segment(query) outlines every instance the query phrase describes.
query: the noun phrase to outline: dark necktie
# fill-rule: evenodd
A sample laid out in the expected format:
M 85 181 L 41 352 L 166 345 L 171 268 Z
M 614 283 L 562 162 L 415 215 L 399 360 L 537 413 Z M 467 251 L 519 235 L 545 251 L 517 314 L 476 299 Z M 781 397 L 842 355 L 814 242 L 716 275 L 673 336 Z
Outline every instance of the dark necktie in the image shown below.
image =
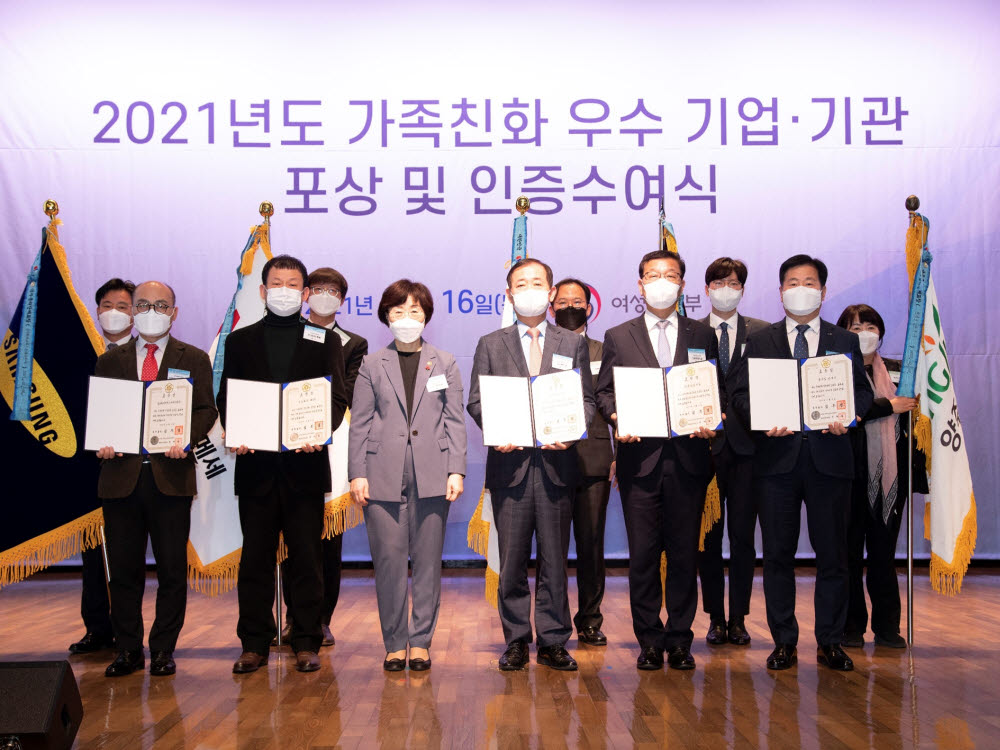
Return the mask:
M 727 322 L 721 322 L 719 326 L 720 330 L 719 349 L 719 364 L 724 375 L 726 373 L 730 364 L 730 353 L 729 355 L 730 343 L 728 329 L 729 327 Z
M 106 351 L 109 351 L 119 346 L 120 345 L 115 342 L 108 342 L 107 346 L 106 347 Z
M 807 358 L 809 354 L 808 344 L 805 337 L 805 332 L 809 330 L 809 326 L 805 324 L 796 325 L 796 329 L 798 332 L 795 341 L 793 356 L 797 359 Z

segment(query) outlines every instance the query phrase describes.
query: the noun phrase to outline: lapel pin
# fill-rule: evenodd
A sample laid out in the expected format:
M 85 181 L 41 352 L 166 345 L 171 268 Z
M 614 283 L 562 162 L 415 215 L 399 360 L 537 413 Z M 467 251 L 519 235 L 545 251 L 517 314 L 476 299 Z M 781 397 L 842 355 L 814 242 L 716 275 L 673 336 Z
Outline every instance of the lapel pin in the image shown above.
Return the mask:
M 433 362 L 432 361 L 428 361 L 425 366 L 425 370 L 429 371 L 431 370 L 433 366 Z

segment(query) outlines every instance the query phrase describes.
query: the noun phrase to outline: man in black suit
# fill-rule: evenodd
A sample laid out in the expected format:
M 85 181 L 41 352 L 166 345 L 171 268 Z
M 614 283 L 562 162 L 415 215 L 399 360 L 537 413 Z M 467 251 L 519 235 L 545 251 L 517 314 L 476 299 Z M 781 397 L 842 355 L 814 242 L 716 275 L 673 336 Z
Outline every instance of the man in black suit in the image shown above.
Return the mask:
M 577 664 L 564 647 L 573 630 L 569 610 L 566 567 L 572 511 L 573 489 L 577 483 L 578 469 L 575 445 L 558 442 L 541 447 L 524 449 L 510 445 L 488 448 L 485 484 L 491 495 L 498 540 L 500 564 L 498 595 L 498 608 L 507 647 L 498 664 L 502 671 L 522 669 L 528 662 L 527 645 L 533 640 L 528 570 L 533 536 L 537 545 L 535 616 L 538 663 L 561 671 L 577 670 Z M 481 375 L 525 377 L 578 368 L 582 376 L 590 369 L 588 350 L 583 337 L 546 323 L 546 312 L 555 293 L 551 268 L 537 259 L 525 259 L 513 265 L 507 276 L 507 295 L 516 315 L 516 323 L 481 337 L 474 356 L 468 411 L 478 426 L 483 427 L 479 379 Z M 595 409 L 590 377 L 582 377 L 586 421 L 589 425 Z
M 764 589 L 768 624 L 776 647 L 766 661 L 769 669 L 784 670 L 797 663 L 798 624 L 795 617 L 795 555 L 799 539 L 801 503 L 805 501 L 810 542 L 816 554 L 815 624 L 819 663 L 839 671 L 853 670 L 853 663 L 841 647 L 848 605 L 847 531 L 854 466 L 852 447 L 847 428 L 838 422 L 821 431 L 790 432 L 785 424 L 754 435 L 755 450 L 753 483 L 762 533 L 764 560 Z M 866 414 L 874 397 L 866 376 L 858 336 L 819 318 L 826 291 L 827 269 L 822 260 L 799 254 L 783 262 L 779 271 L 780 290 L 786 318 L 749 336 L 744 358 L 737 361 L 730 376 L 733 407 L 746 424 L 750 424 L 749 358 L 794 359 L 840 353 L 852 355 L 856 414 Z
M 588 429 L 588 437 L 575 445 L 579 461 L 579 476 L 574 494 L 573 511 L 573 530 L 576 547 L 576 569 L 578 592 L 578 610 L 573 619 L 580 642 L 595 646 L 607 646 L 607 638 L 601 630 L 603 616 L 600 609 L 605 589 L 605 569 L 604 552 L 606 517 L 614 471 L 614 457 L 608 424 L 596 409 Z M 591 339 L 586 335 L 587 322 L 592 312 L 590 288 L 585 282 L 570 278 L 556 284 L 556 294 L 551 306 L 556 324 L 560 327 L 583 336 L 588 346 L 590 361 L 590 377 L 595 388 L 601 366 L 603 347 L 602 342 Z
M 688 437 L 657 439 L 618 434 L 616 467 L 630 551 L 629 588 L 634 631 L 641 649 L 636 666 L 642 670 L 655 670 L 663 667 L 663 651 L 667 651 L 670 668 L 685 670 L 696 667 L 690 651 L 693 635 L 691 628 L 697 608 L 697 554 L 705 494 L 713 472 L 709 441 L 716 433 L 703 427 Z M 717 340 L 710 326 L 677 314 L 677 300 L 684 287 L 685 263 L 677 253 L 664 249 L 645 254 L 639 265 L 639 291 L 643 294 L 647 309 L 641 316 L 606 331 L 596 394 L 600 411 L 611 424 L 617 425 L 613 367 L 665 367 L 718 358 Z M 659 561 L 664 550 L 668 561 L 665 593 L 660 581 Z M 665 627 L 659 617 L 664 592 L 668 619 Z M 721 406 L 725 409 L 725 386 L 719 371 Z
M 280 532 L 286 544 L 291 618 L 294 624 L 290 639 L 299 672 L 319 670 L 318 650 L 322 641 L 321 617 L 322 601 L 321 556 L 325 493 L 331 490 L 330 460 L 323 446 L 308 445 L 294 451 L 279 452 L 252 451 L 241 445 L 236 451 L 235 490 L 238 497 L 243 543 L 238 579 L 239 617 L 237 632 L 244 650 L 232 668 L 234 673 L 250 673 L 267 664 L 270 645 L 277 632 L 272 607 L 274 599 L 274 571 Z M 341 337 L 302 321 L 300 308 L 309 295 L 306 267 L 296 258 L 279 254 L 264 264 L 260 293 L 268 309 L 261 321 L 231 333 L 226 341 L 223 375 L 217 397 L 222 423 L 226 423 L 228 382 L 230 378 L 280 383 L 322 377 L 331 378 L 331 429 L 337 429 L 347 408 Z
M 105 521 L 110 579 L 111 618 L 119 652 L 104 674 L 109 677 L 125 676 L 144 667 L 142 602 L 145 584 L 147 538 L 151 541 L 157 576 L 156 616 L 149 633 L 150 673 L 155 676 L 172 675 L 176 670 L 173 654 L 185 617 L 187 585 L 187 548 L 192 500 L 196 491 L 195 458 L 189 448 L 205 438 L 218 416 L 212 396 L 212 369 L 207 353 L 169 335 L 178 310 L 173 289 L 161 282 L 148 281 L 135 288 L 133 310 L 138 337 L 105 353 L 96 361 L 95 376 L 147 381 L 189 378 L 192 382 L 190 434 L 179 438 L 165 453 L 122 455 L 112 446 L 101 447 L 96 456 L 103 460 L 97 486 Z
M 749 645 L 751 638 L 744 625 L 744 620 L 749 611 L 756 557 L 755 546 L 756 509 L 751 489 L 753 446 L 748 429 L 729 405 L 724 428 L 712 442 L 712 451 L 721 509 L 721 518 L 704 537 L 704 550 L 699 556 L 703 609 L 711 618 L 706 640 L 709 645 Z M 713 309 L 701 322 L 713 327 L 719 344 L 719 368 L 724 376 L 732 371 L 734 363 L 742 357 L 748 335 L 767 326 L 766 321 L 743 316 L 737 312 L 748 274 L 747 267 L 742 261 L 722 256 L 711 263 L 705 271 L 705 290 Z M 724 570 L 722 552 L 723 524 L 728 527 L 730 551 L 729 574 L 729 620 L 726 619 Z
M 108 572 L 105 568 L 105 547 L 101 546 L 81 551 L 82 584 L 81 589 L 81 615 L 86 629 L 85 636 L 69 646 L 69 651 L 74 654 L 92 653 L 115 645 L 111 621 L 108 588 Z M 95 293 L 96 313 L 106 351 L 110 351 L 129 341 L 133 325 L 132 307 L 135 285 L 130 281 L 114 277 L 103 284 Z
M 348 292 L 348 284 L 344 276 L 334 268 L 322 267 L 312 271 L 306 280 L 309 291 L 309 311 L 308 320 L 310 324 L 335 332 L 341 340 L 345 365 L 345 388 L 348 407 L 352 404 L 354 388 L 363 358 L 368 352 L 368 341 L 359 335 L 345 330 L 337 324 L 336 315 Z M 323 596 L 321 612 L 322 646 L 330 646 L 336 643 L 330 627 L 332 616 L 338 603 L 341 584 L 343 534 L 337 534 L 322 541 L 322 572 Z M 290 608 L 290 588 L 285 568 L 282 568 L 283 592 L 286 608 Z M 282 639 L 285 643 L 290 639 L 294 621 L 288 616 L 282 632 Z

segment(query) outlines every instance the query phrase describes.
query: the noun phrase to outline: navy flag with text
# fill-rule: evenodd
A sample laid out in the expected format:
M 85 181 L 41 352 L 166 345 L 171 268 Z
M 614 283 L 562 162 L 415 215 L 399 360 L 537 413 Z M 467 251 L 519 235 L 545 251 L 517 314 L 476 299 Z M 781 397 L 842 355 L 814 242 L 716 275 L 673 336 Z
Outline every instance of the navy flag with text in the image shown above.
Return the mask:
M 98 544 L 102 515 L 96 492 L 99 463 L 94 455 L 83 450 L 88 384 L 103 342 L 84 304 L 74 290 L 65 254 L 58 240 L 57 219 L 53 219 L 43 234 L 42 247 L 31 266 L 28 283 L 3 337 L 0 376 L 0 455 L 4 455 L 0 512 L 0 587 L 20 580 L 38 570 Z M 19 346 L 30 351 L 32 340 L 34 354 L 30 375 L 16 384 Z M 27 402 L 27 420 L 13 419 L 15 401 Z

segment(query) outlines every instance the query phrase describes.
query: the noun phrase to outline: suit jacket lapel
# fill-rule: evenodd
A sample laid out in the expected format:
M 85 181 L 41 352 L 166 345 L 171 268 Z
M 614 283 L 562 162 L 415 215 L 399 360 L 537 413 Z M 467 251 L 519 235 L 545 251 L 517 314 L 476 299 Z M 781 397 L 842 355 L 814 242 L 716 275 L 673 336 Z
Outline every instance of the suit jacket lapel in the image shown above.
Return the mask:
M 647 366 L 659 368 L 659 364 L 649 338 L 649 333 L 645 323 L 645 316 L 642 315 L 632 321 L 630 332 L 639 352 L 643 357 Z
M 792 358 L 792 351 L 789 345 L 785 319 L 782 319 L 781 321 L 772 325 L 771 330 L 772 337 L 779 352 L 783 352 L 786 358 Z
M 818 344 L 816 356 L 824 356 L 827 352 L 835 350 L 834 341 L 834 326 L 821 318 L 820 323 L 820 328 Z
M 742 315 L 738 314 L 737 315 L 736 337 L 735 344 L 734 355 L 733 359 L 740 355 L 741 347 L 745 342 L 747 335 L 747 324 L 745 319 Z
M 382 357 L 382 364 L 396 395 L 404 414 L 406 413 L 406 401 L 405 390 L 402 378 L 402 374 L 397 351 L 394 342 L 383 350 Z
M 688 360 L 687 354 L 688 344 L 691 337 L 689 328 L 690 326 L 690 319 L 677 315 L 677 336 L 673 354 L 672 365 L 686 364 Z
M 139 374 L 137 360 L 137 348 L 138 337 L 134 337 L 123 347 L 126 351 L 127 355 L 124 374 L 127 379 L 135 380 L 139 380 Z
M 509 352 L 519 372 L 523 376 L 529 376 L 528 366 L 521 346 L 518 326 L 515 324 L 505 329 L 503 338 Z
M 162 356 L 157 376 L 158 381 L 167 379 L 169 369 L 178 362 L 185 347 L 172 336 L 168 340 L 167 346 Z
M 559 338 L 563 335 L 563 331 L 552 324 L 547 324 L 543 341 L 542 354 L 542 359 L 539 374 L 548 374 L 556 371 L 552 364 L 554 354 L 559 342 Z
M 412 412 L 415 416 L 423 394 L 426 390 L 427 382 L 432 375 L 436 375 L 435 369 L 437 365 L 437 357 L 436 350 L 425 341 L 423 343 L 419 358 L 418 368 L 415 382 L 414 391 Z

